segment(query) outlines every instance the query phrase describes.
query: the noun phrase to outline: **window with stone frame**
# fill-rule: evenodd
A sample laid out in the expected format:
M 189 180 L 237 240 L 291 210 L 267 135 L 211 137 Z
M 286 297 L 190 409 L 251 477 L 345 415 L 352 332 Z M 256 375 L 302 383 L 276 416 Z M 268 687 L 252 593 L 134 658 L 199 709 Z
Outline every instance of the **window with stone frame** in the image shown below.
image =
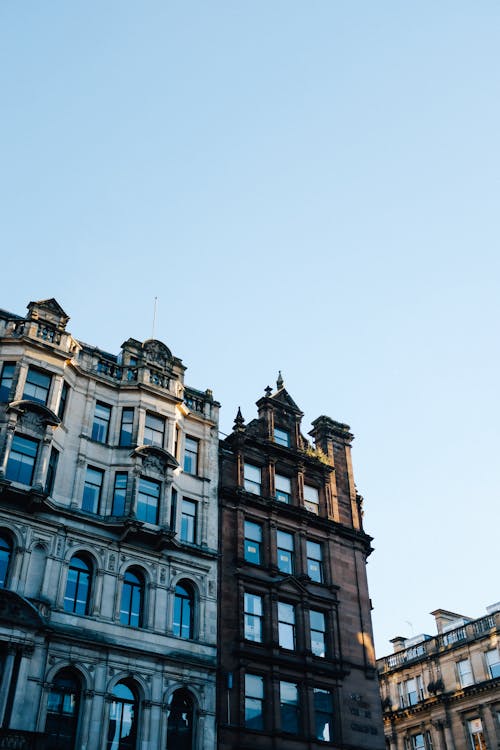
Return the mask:
M 29 367 L 26 379 L 22 398 L 28 400 L 45 405 L 47 404 L 52 378 L 49 374 L 33 367 Z
M 7 463 L 5 475 L 8 480 L 31 486 L 32 485 L 40 441 L 15 433 L 13 437 Z

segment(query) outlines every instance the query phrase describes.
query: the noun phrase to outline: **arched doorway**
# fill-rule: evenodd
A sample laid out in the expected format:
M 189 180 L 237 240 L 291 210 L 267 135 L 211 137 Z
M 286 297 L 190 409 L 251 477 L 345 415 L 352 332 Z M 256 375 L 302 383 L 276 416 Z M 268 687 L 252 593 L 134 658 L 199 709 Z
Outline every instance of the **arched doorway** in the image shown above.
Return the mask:
M 192 750 L 193 746 L 194 730 L 194 703 L 191 694 L 186 689 L 178 689 L 173 693 L 169 707 L 169 711 L 167 727 L 167 750 Z

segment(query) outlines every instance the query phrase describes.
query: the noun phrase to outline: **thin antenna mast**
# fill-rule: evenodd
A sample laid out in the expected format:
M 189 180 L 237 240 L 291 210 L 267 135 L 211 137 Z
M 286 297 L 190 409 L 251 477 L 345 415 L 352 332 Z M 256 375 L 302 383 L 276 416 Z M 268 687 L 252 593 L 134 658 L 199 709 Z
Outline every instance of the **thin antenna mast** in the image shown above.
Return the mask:
M 152 330 L 152 334 L 151 338 L 154 339 L 155 337 L 155 331 L 157 312 L 157 300 L 158 300 L 157 296 L 155 296 L 154 301 L 153 319 Z

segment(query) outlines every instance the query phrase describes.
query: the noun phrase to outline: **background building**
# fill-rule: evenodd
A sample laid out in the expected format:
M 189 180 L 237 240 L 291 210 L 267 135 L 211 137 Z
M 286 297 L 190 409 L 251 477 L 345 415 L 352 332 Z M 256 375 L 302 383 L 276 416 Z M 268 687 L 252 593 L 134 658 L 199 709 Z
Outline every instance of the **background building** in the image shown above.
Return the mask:
M 209 390 L 201 392 L 184 385 L 184 365 L 159 341 L 126 340 L 118 357 L 78 341 L 65 329 L 69 318 L 54 299 L 29 304 L 26 318 L 0 311 L 0 609 L 0 741 L 1 747 L 102 750 L 215 748 L 215 679 L 216 657 L 218 406 Z
M 323 416 L 313 421 L 313 447 L 301 434 L 302 413 L 284 387 L 280 376 L 275 394 L 269 388 L 257 404 L 259 417 L 246 425 L 238 412 L 233 433 L 221 443 L 220 490 L 220 540 L 221 556 L 219 596 L 219 747 L 223 750 L 270 748 L 278 750 L 320 749 L 326 745 L 338 748 L 384 748 L 384 740 L 371 630 L 370 607 L 365 571 L 371 540 L 362 529 L 361 499 L 355 488 L 351 460 L 351 436 L 348 426 Z
M 387 747 L 392 750 L 492 750 L 500 747 L 500 658 L 499 653 L 500 607 L 500 603 L 487 608 L 487 616 L 475 620 L 444 610 L 434 611 L 438 636 L 421 635 L 410 639 L 399 637 L 393 639 L 395 653 L 377 660 L 380 682 Z

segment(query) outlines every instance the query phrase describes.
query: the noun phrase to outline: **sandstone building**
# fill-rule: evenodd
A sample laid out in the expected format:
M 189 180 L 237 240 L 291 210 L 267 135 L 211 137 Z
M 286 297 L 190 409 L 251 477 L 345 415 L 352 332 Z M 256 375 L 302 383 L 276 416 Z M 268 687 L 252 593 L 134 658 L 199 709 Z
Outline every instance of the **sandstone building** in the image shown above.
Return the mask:
M 384 745 L 380 703 L 372 639 L 370 606 L 365 571 L 372 540 L 363 530 L 361 500 L 355 489 L 351 459 L 351 434 L 348 426 L 322 416 L 313 421 L 312 445 L 301 434 L 302 413 L 288 393 L 280 376 L 275 393 L 269 388 L 257 403 L 258 417 L 246 425 L 239 412 L 231 435 L 220 443 L 220 521 L 219 636 L 218 733 L 220 750 L 318 750 L 325 747 L 348 750 L 381 749 Z
M 436 620 L 437 636 L 422 635 L 407 639 L 399 637 L 393 639 L 394 653 L 377 661 L 383 710 L 387 750 L 496 750 L 500 745 L 500 603 L 487 608 L 487 615 L 478 619 L 472 619 L 444 610 L 433 611 Z
M 184 384 L 184 366 L 161 341 L 127 339 L 117 357 L 73 338 L 67 329 L 68 317 L 54 299 L 30 303 L 26 318 L 0 310 L 0 698 L 0 747 L 82 750 L 213 750 L 215 746 L 215 698 L 216 658 L 218 406 L 210 391 L 198 391 Z

